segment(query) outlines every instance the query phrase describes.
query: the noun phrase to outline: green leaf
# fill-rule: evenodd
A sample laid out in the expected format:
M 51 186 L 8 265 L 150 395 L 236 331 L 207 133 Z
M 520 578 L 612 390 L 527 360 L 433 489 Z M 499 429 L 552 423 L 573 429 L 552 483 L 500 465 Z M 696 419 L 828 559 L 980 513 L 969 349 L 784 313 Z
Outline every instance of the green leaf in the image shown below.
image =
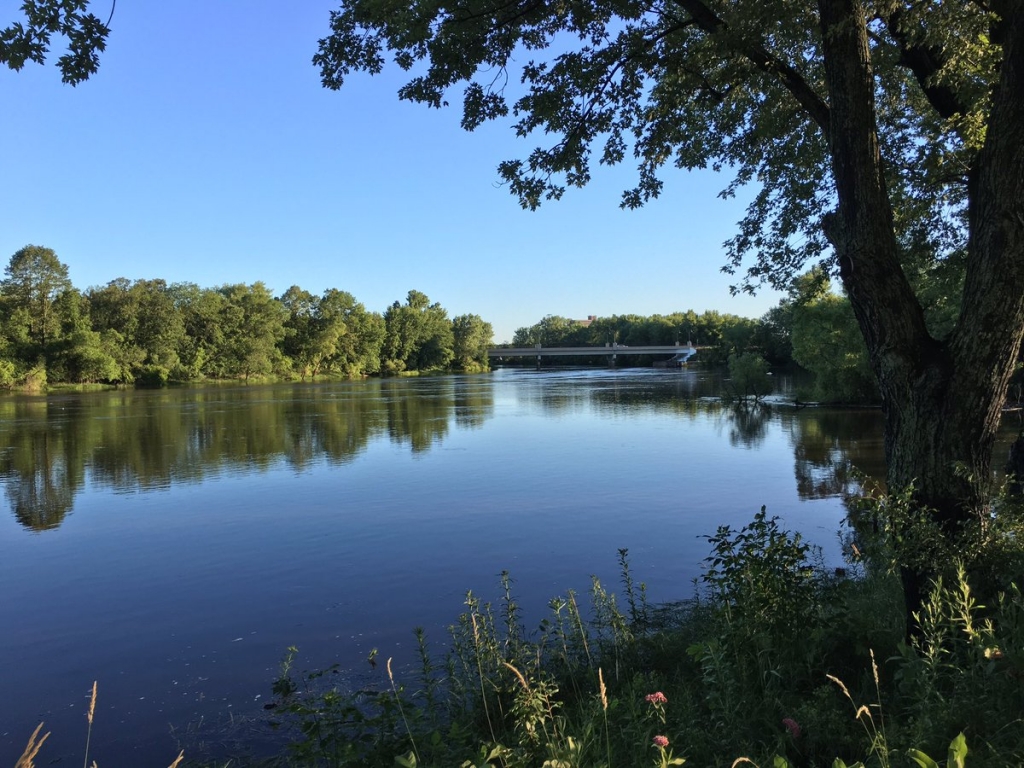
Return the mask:
M 404 768 L 417 768 L 417 762 L 415 754 L 412 751 L 403 756 L 395 756 L 394 761 L 395 765 Z
M 913 749 L 908 750 L 908 756 L 921 768 L 939 768 L 938 763 L 927 755 L 919 750 Z
M 947 768 L 964 768 L 968 751 L 965 735 L 962 731 L 949 745 L 947 761 Z

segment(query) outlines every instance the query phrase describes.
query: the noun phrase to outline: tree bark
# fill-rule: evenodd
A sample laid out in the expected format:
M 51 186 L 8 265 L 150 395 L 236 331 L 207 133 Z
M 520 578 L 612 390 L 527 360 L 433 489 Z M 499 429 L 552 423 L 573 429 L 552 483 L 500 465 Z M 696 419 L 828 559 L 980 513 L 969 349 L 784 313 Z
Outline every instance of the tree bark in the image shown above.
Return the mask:
M 967 274 L 958 325 L 947 340 L 934 339 L 927 331 L 922 310 L 902 269 L 877 133 L 873 78 L 864 9 L 859 0 L 818 0 L 831 121 L 830 146 L 838 209 L 827 218 L 826 233 L 836 250 L 842 280 L 867 343 L 873 367 L 880 385 L 884 412 L 887 477 L 890 492 L 913 488 L 915 500 L 933 511 L 949 537 L 985 507 L 992 449 L 1011 375 L 1024 336 L 1024 0 L 1005 0 L 995 9 L 1002 17 L 996 28 L 1005 51 L 998 86 L 994 92 L 986 140 L 972 173 L 969 191 L 969 234 Z M 920 605 L 927 575 L 903 569 L 908 616 Z

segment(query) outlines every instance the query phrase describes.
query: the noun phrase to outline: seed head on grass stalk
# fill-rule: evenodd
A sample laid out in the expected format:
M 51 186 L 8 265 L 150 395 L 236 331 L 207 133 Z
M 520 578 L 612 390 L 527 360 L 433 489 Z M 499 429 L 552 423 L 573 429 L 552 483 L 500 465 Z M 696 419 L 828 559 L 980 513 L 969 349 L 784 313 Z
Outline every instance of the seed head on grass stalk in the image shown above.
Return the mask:
M 90 703 L 87 715 L 88 726 L 87 733 L 87 739 L 85 749 L 85 754 L 83 764 L 83 768 L 88 768 L 88 756 L 91 738 L 91 731 L 93 723 L 97 696 L 97 681 L 94 681 L 91 693 Z
M 410 740 L 414 754 L 418 764 L 420 761 L 420 757 L 411 728 L 406 717 L 392 671 L 392 658 L 389 656 L 386 666 L 387 672 L 398 708 Z
M 15 768 L 35 768 L 34 760 L 43 744 L 49 736 L 50 732 L 45 733 L 37 742 L 36 740 L 40 731 L 44 723 L 40 723 L 32 734 L 22 755 L 15 765 Z
M 605 734 L 606 748 L 609 766 L 613 765 L 612 761 L 610 738 L 610 731 L 608 721 L 608 706 L 607 691 L 603 676 L 603 671 L 600 666 L 598 669 L 599 689 L 600 699 L 602 706 L 605 730 Z

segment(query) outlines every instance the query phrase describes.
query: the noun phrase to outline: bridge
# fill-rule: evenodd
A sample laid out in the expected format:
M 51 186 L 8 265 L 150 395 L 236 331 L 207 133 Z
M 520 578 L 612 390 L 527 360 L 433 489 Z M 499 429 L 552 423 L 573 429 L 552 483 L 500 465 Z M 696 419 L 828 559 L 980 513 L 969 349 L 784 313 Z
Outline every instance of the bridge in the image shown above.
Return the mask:
M 697 347 L 689 343 L 685 345 L 653 345 L 631 346 L 615 344 L 607 344 L 602 347 L 587 346 L 579 347 L 545 347 L 538 345 L 531 347 L 492 348 L 488 350 L 488 358 L 492 360 L 501 358 L 522 357 L 535 357 L 538 365 L 543 357 L 592 356 L 600 356 L 609 357 L 613 365 L 619 355 L 672 355 L 671 362 L 685 363 L 701 349 L 705 349 L 709 347 Z

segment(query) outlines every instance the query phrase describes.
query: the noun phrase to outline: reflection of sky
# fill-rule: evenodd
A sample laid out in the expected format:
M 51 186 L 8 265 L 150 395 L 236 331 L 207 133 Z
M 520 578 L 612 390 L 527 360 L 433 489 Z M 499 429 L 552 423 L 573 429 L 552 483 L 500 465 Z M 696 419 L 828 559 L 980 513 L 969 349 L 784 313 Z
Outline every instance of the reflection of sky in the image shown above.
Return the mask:
M 409 442 L 379 431 L 345 464 L 315 459 L 298 469 L 279 454 L 253 465 L 231 463 L 197 481 L 173 482 L 156 491 L 95 485 L 87 472 L 71 512 L 57 529 L 33 535 L 19 526 L 10 513 L 0 515 L 0 626 L 0 655 L 8 688 L 26 692 L 10 713 L 11 701 L 0 701 L 0 763 L 12 764 L 39 716 L 54 730 L 48 755 L 78 754 L 82 697 L 98 677 L 100 700 L 93 740 L 97 760 L 126 732 L 164 734 L 165 724 L 215 718 L 226 711 L 259 713 L 285 647 L 299 645 L 304 665 L 358 665 L 372 647 L 404 664 L 410 658 L 413 626 L 424 625 L 436 641 L 460 612 L 465 589 L 494 600 L 500 571 L 510 570 L 530 628 L 538 623 L 550 598 L 572 587 L 585 595 L 593 573 L 618 593 L 616 550 L 628 547 L 636 581 L 647 582 L 653 601 L 686 597 L 708 547 L 702 537 L 721 525 L 743 526 L 761 505 L 835 554 L 835 533 L 843 508 L 838 498 L 802 501 L 795 490 L 793 445 L 781 411 L 772 411 L 758 440 L 736 442 L 728 409 L 692 408 L 675 393 L 683 379 L 649 371 L 538 375 L 524 370 L 465 381 L 488 382 L 487 416 L 464 429 L 448 407 L 448 424 L 427 450 L 413 451 Z M 418 381 L 405 391 L 420 399 L 449 384 Z M 162 759 L 172 746 L 165 740 L 147 748 L 145 764 Z

